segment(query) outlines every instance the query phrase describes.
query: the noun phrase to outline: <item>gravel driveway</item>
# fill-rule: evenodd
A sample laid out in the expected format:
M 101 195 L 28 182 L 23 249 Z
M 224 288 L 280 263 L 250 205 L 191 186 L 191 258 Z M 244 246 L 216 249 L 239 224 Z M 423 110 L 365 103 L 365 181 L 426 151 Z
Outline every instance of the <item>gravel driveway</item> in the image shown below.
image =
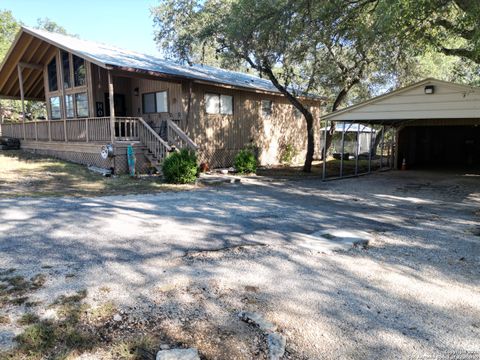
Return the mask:
M 480 358 L 480 176 L 408 171 L 381 173 L 359 178 L 324 183 L 314 179 L 292 182 L 250 182 L 200 190 L 151 195 L 87 198 L 0 199 L 0 269 L 16 268 L 21 275 L 48 274 L 45 286 L 33 295 L 33 299 L 43 304 L 50 304 L 60 295 L 87 288 L 89 303 L 113 300 L 127 317 L 134 313 L 157 319 L 155 325 L 177 343 L 197 347 L 204 358 L 252 359 L 265 357 L 261 334 L 237 319 L 236 313 L 241 310 L 256 311 L 277 326 L 287 339 L 286 358 L 296 359 L 473 358 Z M 300 235 L 329 229 L 364 230 L 372 236 L 369 246 L 328 254 L 297 246 L 293 240 Z M 21 330 L 14 321 L 24 310 L 21 306 L 0 309 L 14 320 L 8 325 L 0 325 L 0 346 L 11 346 L 11 338 Z M 40 306 L 36 311 L 42 316 L 48 311 Z

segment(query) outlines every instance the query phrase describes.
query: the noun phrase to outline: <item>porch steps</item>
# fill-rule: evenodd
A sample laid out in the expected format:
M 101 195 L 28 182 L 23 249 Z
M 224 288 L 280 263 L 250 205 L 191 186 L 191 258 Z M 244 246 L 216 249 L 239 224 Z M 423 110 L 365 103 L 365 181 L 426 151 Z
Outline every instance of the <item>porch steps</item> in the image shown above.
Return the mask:
M 150 151 L 146 150 L 145 149 L 144 154 L 145 156 L 149 162 L 150 162 L 151 166 L 155 168 L 159 174 L 162 174 L 161 159 L 157 159 Z

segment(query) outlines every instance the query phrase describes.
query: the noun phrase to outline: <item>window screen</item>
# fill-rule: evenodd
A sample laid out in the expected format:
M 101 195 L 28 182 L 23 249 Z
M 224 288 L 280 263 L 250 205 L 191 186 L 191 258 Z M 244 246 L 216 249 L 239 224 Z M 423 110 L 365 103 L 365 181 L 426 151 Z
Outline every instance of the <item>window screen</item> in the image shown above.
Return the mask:
M 207 93 L 205 95 L 205 109 L 208 114 L 222 114 L 229 115 L 233 114 L 233 97 L 229 95 L 221 95 L 217 94 Z
M 54 119 L 59 119 L 61 118 L 60 101 L 60 97 L 52 97 L 50 98 L 50 102 L 51 118 Z
M 75 116 L 74 104 L 74 100 L 73 95 L 65 95 L 65 99 L 66 113 L 67 118 L 74 118 Z
M 156 108 L 155 103 L 155 93 L 147 93 L 149 94 L 144 94 L 142 95 L 143 103 L 143 113 L 155 113 Z
M 208 114 L 218 114 L 220 111 L 220 102 L 219 95 L 217 94 L 211 94 L 207 93 L 206 95 L 205 93 L 205 109 Z
M 51 92 L 56 91 L 58 90 L 57 75 L 56 61 L 56 57 L 54 57 L 47 67 L 48 77 L 48 81 L 49 91 Z
M 166 91 L 161 91 L 163 92 L 159 92 L 155 93 L 156 97 L 156 112 L 160 113 L 161 112 L 168 112 L 168 108 L 167 93 Z
M 261 104 L 262 110 L 262 115 L 265 116 L 270 116 L 272 113 L 272 106 L 273 104 L 271 100 L 262 100 Z
M 88 102 L 87 93 L 79 93 L 75 94 L 75 99 L 77 111 L 77 116 L 80 117 L 87 117 L 88 115 Z
M 222 114 L 226 114 L 230 115 L 233 114 L 233 97 L 228 95 L 221 95 L 220 98 L 220 113 Z

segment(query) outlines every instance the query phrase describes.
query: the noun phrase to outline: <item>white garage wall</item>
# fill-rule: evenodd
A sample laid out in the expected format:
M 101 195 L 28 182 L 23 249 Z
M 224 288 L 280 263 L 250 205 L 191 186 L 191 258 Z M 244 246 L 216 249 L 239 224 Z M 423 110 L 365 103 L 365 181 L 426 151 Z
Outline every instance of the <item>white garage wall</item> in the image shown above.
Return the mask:
M 358 121 L 367 120 L 396 120 L 419 119 L 442 119 L 449 118 L 451 119 L 480 118 L 480 89 L 468 86 L 450 83 L 433 79 L 428 79 L 408 87 L 378 97 L 365 102 L 328 115 L 324 119 L 336 121 L 349 120 L 354 120 Z M 429 85 L 434 85 L 434 94 L 428 95 L 424 93 L 424 88 Z

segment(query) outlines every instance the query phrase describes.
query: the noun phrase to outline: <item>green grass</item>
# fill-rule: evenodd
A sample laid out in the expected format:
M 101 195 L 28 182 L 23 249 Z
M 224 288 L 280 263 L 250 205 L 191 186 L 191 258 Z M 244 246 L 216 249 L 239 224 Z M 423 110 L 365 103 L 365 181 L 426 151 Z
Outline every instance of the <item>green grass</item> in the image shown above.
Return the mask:
M 12 304 L 15 305 L 20 305 L 28 303 L 30 293 L 39 289 L 43 286 L 46 281 L 46 276 L 43 274 L 38 274 L 29 279 L 19 275 L 14 275 L 15 270 L 9 269 L 0 273 L 4 275 L 0 277 L 0 305 Z
M 32 197 L 55 196 L 95 196 L 149 193 L 165 191 L 177 191 L 189 189 L 193 189 L 194 185 L 177 185 L 167 184 L 158 176 L 143 176 L 136 178 L 132 178 L 127 175 L 111 177 L 104 177 L 88 170 L 86 166 L 21 151 L 0 151 L 0 197 L 16 197 L 25 196 Z

